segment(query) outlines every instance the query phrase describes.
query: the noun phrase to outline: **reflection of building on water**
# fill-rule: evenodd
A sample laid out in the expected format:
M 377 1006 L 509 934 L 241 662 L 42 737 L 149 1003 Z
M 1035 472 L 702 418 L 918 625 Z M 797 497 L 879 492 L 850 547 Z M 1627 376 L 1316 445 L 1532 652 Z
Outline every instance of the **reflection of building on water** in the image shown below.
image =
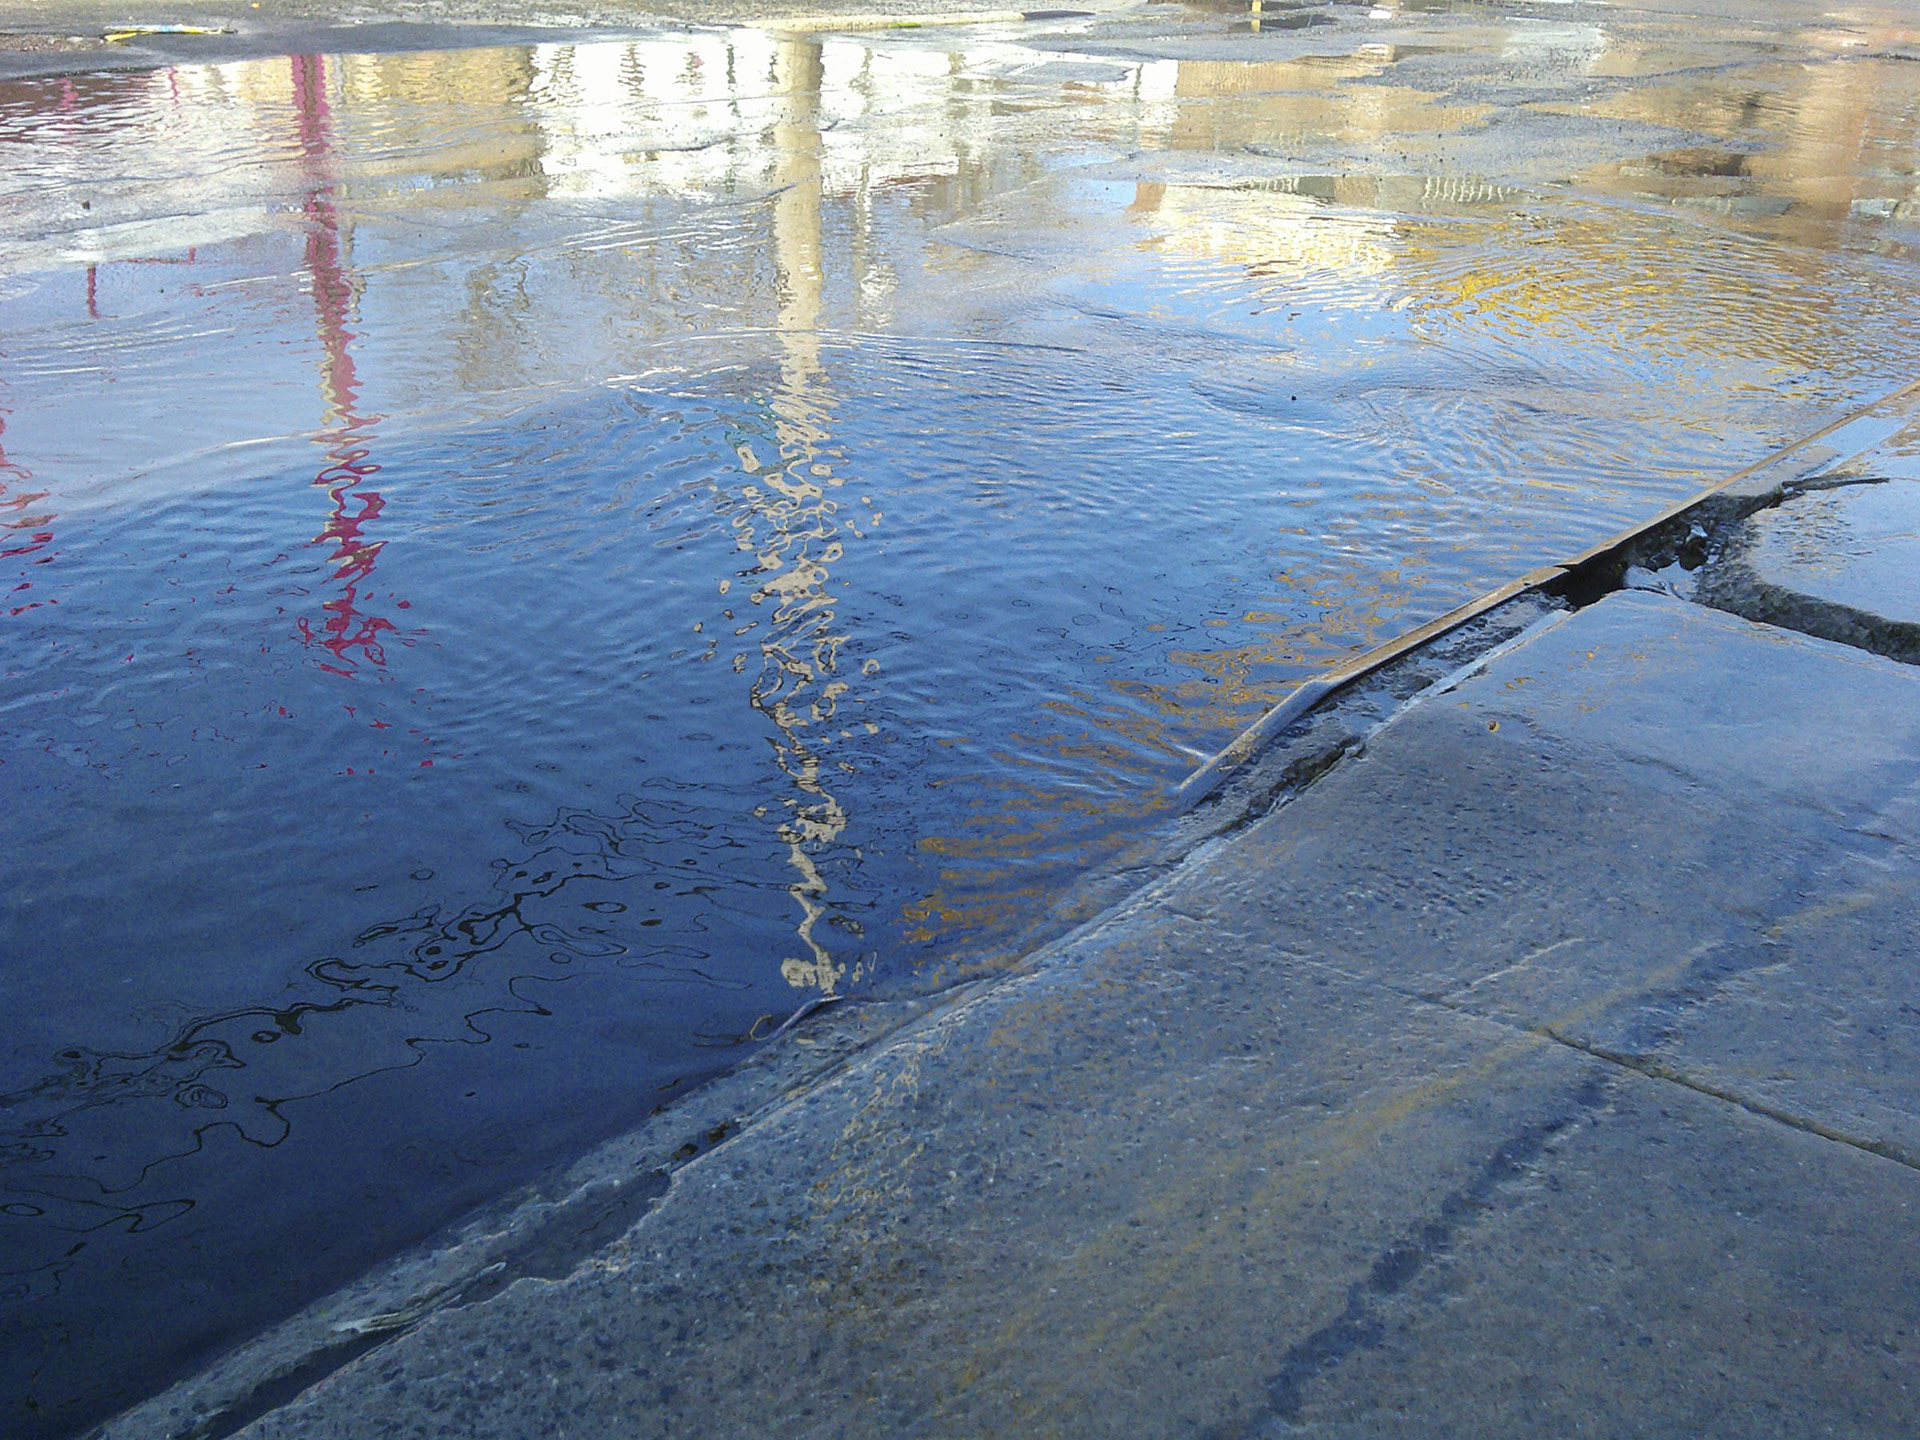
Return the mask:
M 379 668 L 385 666 L 385 637 L 398 629 L 391 619 L 370 608 L 367 593 L 383 542 L 366 533 L 380 516 L 386 501 L 366 483 L 380 468 L 370 455 L 376 418 L 361 413 L 361 384 L 355 369 L 350 325 L 357 296 L 346 248 L 352 232 L 343 230 L 335 203 L 331 164 L 331 109 L 327 95 L 325 59 L 304 54 L 291 59 L 297 135 L 312 182 L 303 209 L 307 225 L 304 266 L 312 295 L 321 347 L 321 377 L 326 409 L 322 439 L 329 461 L 313 480 L 328 491 L 332 513 L 315 543 L 331 547 L 332 579 L 339 592 L 321 604 L 325 615 L 319 636 L 304 616 L 298 623 L 303 639 L 321 645 L 332 657 L 322 667 L 351 676 L 361 661 Z
M 1085 102 L 1103 111 L 1085 133 L 1159 149 L 1225 154 L 1322 142 L 1403 155 L 1414 174 L 1448 136 L 1481 124 L 1493 111 L 1390 82 L 1395 66 L 1424 48 L 1380 43 L 1313 49 L 1289 59 L 1180 61 L 1078 56 L 969 35 L 950 51 L 921 43 L 843 38 L 814 41 L 811 69 L 798 76 L 781 54 L 787 43 L 767 32 L 737 29 L 592 44 L 333 57 L 326 62 L 334 120 L 350 143 L 338 177 L 342 207 L 425 208 L 470 204 L 476 184 L 497 200 L 556 198 L 593 203 L 658 196 L 749 200 L 781 173 L 793 86 L 811 92 L 822 197 L 852 198 L 903 180 L 926 186 L 991 163 L 996 123 L 1022 106 Z M 1802 203 L 1847 207 L 1899 167 L 1875 162 L 1900 136 L 1882 133 L 1901 111 L 1883 93 L 1901 80 L 1880 63 L 1727 67 L 1726 77 L 1633 85 L 1608 98 L 1609 79 L 1642 76 L 1676 60 L 1671 41 L 1642 42 L 1618 25 L 1509 22 L 1472 28 L 1442 48 L 1496 49 L 1562 78 L 1585 78 L 1600 98 L 1534 102 L 1730 135 L 1743 128 L 1778 142 L 1751 157 L 1750 174 L 1791 188 Z M 290 78 L 268 66 L 236 63 L 106 79 L 114 104 L 135 96 L 169 118 L 165 127 L 115 138 L 133 160 L 146 148 L 192 170 L 205 198 L 197 213 L 116 225 L 110 203 L 81 228 L 62 227 L 73 252 L 114 260 L 271 227 L 272 168 L 222 164 L 235 128 L 273 137 L 294 97 Z M 1901 37 L 1839 24 L 1801 37 L 1813 52 Z M 1379 168 L 1369 163 L 1343 178 L 1356 181 Z
M 554 194 L 597 199 L 648 193 L 732 196 L 748 185 L 773 181 L 791 165 L 796 125 L 810 133 L 822 193 L 841 197 L 896 182 L 958 172 L 986 102 L 955 107 L 954 60 L 942 51 L 871 47 L 857 42 L 784 39 L 762 31 L 738 30 L 603 46 L 544 46 L 536 49 L 530 107 L 546 138 L 542 168 Z M 885 128 L 859 127 L 858 120 L 882 112 L 889 117 Z
M 1070 85 L 1085 101 L 1116 101 L 1112 125 L 1150 145 L 1209 153 L 1294 144 L 1408 152 L 1399 173 L 1299 175 L 1250 186 L 1141 184 L 1132 207 L 1168 247 L 1243 270 L 1260 285 L 1318 271 L 1387 305 L 1413 291 L 1440 307 L 1476 311 L 1496 298 L 1473 271 L 1433 265 L 1423 220 L 1476 213 L 1502 224 L 1529 196 L 1448 167 L 1446 146 L 1487 122 L 1493 110 L 1387 83 L 1403 52 L 1373 45 L 1346 56 L 1252 63 L 1085 60 L 987 44 L 951 53 L 838 41 L 806 46 L 742 32 L 681 45 L 540 52 L 534 98 L 549 109 L 542 166 L 553 193 L 602 200 L 663 190 L 721 198 L 751 186 L 771 187 L 780 389 L 770 406 L 778 460 L 747 447 L 739 533 L 762 567 L 754 582 L 771 612 L 752 698 L 776 729 L 776 752 L 789 787 L 778 831 L 791 853 L 804 954 L 786 961 L 792 982 L 831 989 L 843 976 L 819 935 L 833 908 L 815 858 L 847 825 L 828 783 L 832 712 L 853 703 L 837 661 L 843 643 L 827 588 L 850 536 L 836 518 L 832 404 L 817 337 L 831 268 L 854 270 L 852 292 L 870 303 L 892 289 L 883 267 L 864 263 L 872 246 L 864 201 L 890 180 L 962 179 L 981 162 L 978 134 L 993 134 L 991 108 L 1028 85 Z M 1304 661 L 1339 645 L 1319 631 L 1375 637 L 1415 580 L 1387 574 L 1370 585 L 1348 576 L 1349 606 L 1338 615 L 1279 619 L 1264 638 L 1174 654 L 1180 666 L 1223 683 L 1136 687 L 1131 699 L 1185 727 L 1242 720 Z M 1598 26 L 1518 28 L 1499 43 L 1579 75 L 1600 68 L 1608 37 Z M 1524 303 L 1538 324 L 1579 326 L 1589 305 L 1546 254 L 1526 287 L 1501 287 L 1500 304 Z M 961 879 L 972 899 L 937 896 L 919 909 L 979 915 L 979 873 Z M 837 247 L 826 239 L 825 207 L 853 197 L 853 228 Z M 994 849 L 991 840 L 928 841 L 929 852 Z M 1017 882 L 1012 864 L 986 887 L 998 895 Z M 1097 730 L 1125 722 L 1090 705 Z M 861 317 L 878 328 L 892 320 L 879 306 Z M 894 121 L 883 129 L 859 123 L 876 112 Z
M 748 570 L 725 603 L 759 659 L 743 683 L 768 726 L 783 789 L 772 822 L 790 862 L 799 947 L 784 969 L 793 984 L 831 990 L 859 973 L 829 950 L 827 927 L 856 924 L 835 910 L 820 855 L 847 830 L 834 749 L 861 701 L 834 592 L 871 520 L 854 512 L 822 330 L 895 326 L 900 267 L 931 246 L 883 211 L 891 187 L 936 222 L 971 211 L 989 189 L 1041 176 L 1008 117 L 1070 106 L 1079 136 L 1143 149 L 1268 159 L 1258 183 L 1142 181 L 1129 198 L 1145 242 L 1263 286 L 1313 272 L 1337 277 L 1349 301 L 1412 295 L 1496 331 L 1483 311 L 1500 304 L 1531 325 L 1579 325 L 1616 295 L 1579 279 L 1619 259 L 1598 227 L 1585 270 L 1568 265 L 1578 245 L 1491 244 L 1477 270 L 1451 235 L 1422 235 L 1420 218 L 1472 209 L 1505 226 L 1529 197 L 1449 171 L 1435 147 L 1480 125 L 1490 112 L 1390 82 L 1405 53 L 1386 46 L 1252 63 L 1084 57 L 962 36 L 953 51 L 915 41 L 795 40 L 736 29 L 639 41 L 201 67 L 86 79 L 71 104 L 147 108 L 156 121 L 112 134 L 126 173 L 189 173 L 205 202 L 197 215 L 152 214 L 103 195 L 87 220 L 46 226 L 61 257 L 104 266 L 295 227 L 319 348 L 327 545 L 339 585 L 317 635 L 337 662 L 375 661 L 390 624 L 359 605 L 380 547 L 381 496 L 369 489 L 375 410 L 407 403 L 405 375 L 386 377 L 376 406 L 355 357 L 379 356 L 381 323 L 416 327 L 428 385 L 500 386 L 551 379 L 583 323 L 604 324 L 613 368 L 647 369 L 646 341 L 732 327 L 772 332 L 762 433 L 740 436 L 742 474 L 717 481 Z M 1725 210 L 1828 227 L 1914 204 L 1912 136 L 1920 67 L 1883 61 L 1805 65 L 1759 61 L 1707 80 L 1692 74 L 1568 108 L 1701 132 L 1720 139 L 1581 178 L 1591 186 L 1724 205 Z M 1382 622 L 1375 613 L 1336 616 L 1324 635 L 1278 606 L 1243 617 L 1242 641 L 1168 651 L 1188 680 L 1071 700 L 1085 734 L 1145 727 L 1166 751 L 1261 704 L 1263 680 Z M 1498 45 L 1552 51 L 1561 71 L 1602 81 L 1668 64 L 1602 26 L 1512 25 Z M 26 468 L 0 450 L 0 558 L 24 566 L 44 558 L 52 522 Z M 1394 167 L 1282 174 L 1289 146 L 1378 151 L 1408 151 Z M 685 294 L 690 256 L 728 275 L 769 269 L 774 285 Z M 1665 252 L 1643 251 L 1633 283 L 1654 294 L 1695 234 L 1674 226 Z M 30 143 L 37 171 L 57 175 L 61 145 L 106 143 L 51 131 Z M 1662 303 L 1667 319 L 1700 327 L 1748 299 L 1724 293 L 1713 308 Z M 260 135 L 261 166 L 230 165 L 235 131 Z M 532 228 L 498 256 L 487 233 L 524 216 Z M 1768 329 L 1743 318 L 1723 330 L 1746 346 Z M 1709 347 L 1699 333 L 1667 336 L 1690 360 Z M 1832 247 L 1810 244 L 1790 263 L 1827 265 Z M 1338 575 L 1335 587 L 1364 605 L 1366 580 Z M 378 255 L 355 254 L 363 226 Z
M 1674 66 L 1671 56 L 1621 45 L 1618 70 L 1656 77 L 1594 104 L 1598 115 L 1662 125 L 1722 143 L 1682 146 L 1647 160 L 1600 168 L 1585 178 L 1593 184 L 1759 225 L 1807 245 L 1806 266 L 1821 267 L 1841 228 L 1851 222 L 1920 218 L 1920 179 L 1913 160 L 1915 117 L 1920 111 L 1920 67 L 1891 58 L 1914 43 L 1912 26 L 1860 17 L 1834 17 L 1832 26 L 1810 29 L 1797 38 L 1809 53 L 1829 57 L 1817 65 L 1768 52 L 1707 77 L 1677 71 L 1669 81 L 1657 77 Z
M 872 554 L 878 488 L 845 441 L 860 413 L 832 332 L 910 328 L 915 268 L 938 274 L 940 222 L 997 213 L 1112 222 L 1094 261 L 1015 263 L 1025 281 L 1091 290 L 1112 270 L 1158 299 L 1184 264 L 1262 344 L 1222 343 L 1219 367 L 1175 356 L 1160 372 L 1183 403 L 1217 379 L 1223 400 L 1257 407 L 1295 357 L 1273 342 L 1278 299 L 1387 314 L 1379 329 L 1457 317 L 1478 343 L 1512 328 L 1591 324 L 1619 305 L 1595 274 L 1657 295 L 1700 232 L 1640 206 L 1573 234 L 1571 206 L 1448 172 L 1432 148 L 1477 125 L 1478 113 L 1391 83 L 1394 53 L 1244 65 L 1076 57 L 981 42 L 958 50 L 713 32 L 656 42 L 281 62 L 115 79 L 114 107 L 142 94 L 162 118 L 123 163 L 162 174 L 174 158 L 208 176 L 207 214 L 156 219 L 104 199 L 50 243 L 103 268 L 237 235 L 269 237 L 242 260 L 279 266 L 218 303 L 269 295 L 301 397 L 326 456 L 303 522 L 329 564 L 312 659 L 377 666 L 389 628 L 365 602 L 392 513 L 374 490 L 377 413 L 550 385 L 575 398 L 582 382 L 674 363 L 652 341 L 745 332 L 750 405 L 724 404 L 740 465 L 725 474 L 699 449 L 724 554 L 691 546 L 677 575 L 720 586 L 702 636 L 735 732 L 757 725 L 773 759 L 751 877 L 743 879 L 740 838 L 709 823 L 738 790 L 565 810 L 499 857 L 492 888 L 449 889 L 397 904 L 338 956 L 293 970 L 283 995 L 211 1007 L 125 1049 L 77 1043 L 8 1096 L 9 1226 L 29 1230 L 35 1296 L 90 1266 L 131 1274 L 175 1237 L 189 1165 L 216 1174 L 233 1156 L 325 1134 L 323 1107 L 365 1105 L 376 1075 L 486 1044 L 494 1065 L 554 995 L 569 1004 L 617 979 L 714 989 L 740 985 L 741 956 L 777 955 L 790 985 L 825 992 L 859 981 L 868 952 L 839 867 L 863 834 L 853 794 L 913 795 L 890 775 L 852 793 L 841 772 L 875 697 L 842 588 Z M 1302 668 L 1404 621 L 1421 556 L 1406 565 L 1337 558 L 1177 639 L 1122 615 L 1111 629 L 1139 642 L 1122 679 L 1060 661 L 1046 698 L 982 744 L 1001 753 L 944 764 L 945 797 L 899 824 L 921 848 L 897 937 L 963 960 L 1058 904 L 1078 868 L 1165 800 L 1156 766 L 1255 711 Z M 1860 201 L 1911 191 L 1911 122 L 1872 95 L 1917 68 L 1880 64 L 1783 70 L 1751 114 L 1735 81 L 1696 113 L 1648 109 L 1724 138 L 1603 179 L 1634 194 L 1775 195 L 1831 222 Z M 41 458 L 0 448 L 0 565 L 32 566 L 52 553 Z M 1376 150 L 1415 130 L 1430 144 L 1387 173 L 1289 159 L 1289 144 Z M 1090 202 L 1071 160 L 1158 150 Z M 657 917 L 607 918 L 665 877 L 680 900 Z M 1730 374 L 1691 330 L 1667 337 L 1702 375 Z M 225 165 L 232 129 L 257 127 L 262 167 Z M 1126 357 L 1107 378 L 1132 399 L 1154 399 Z M 1668 296 L 1662 313 L 1697 331 L 1718 321 Z M 540 475 L 513 470 L 503 486 L 541 505 Z M 1321 407 L 1353 432 L 1359 409 L 1329 389 Z M 1769 333 L 1747 312 L 1724 327 L 1743 346 Z M 1781 264 L 1831 265 L 1833 250 L 1810 245 Z M 885 343 L 863 338 L 861 356 L 889 375 Z M 1081 382 L 1085 356 L 1036 373 Z M 1524 225 L 1545 219 L 1553 242 L 1526 249 Z
M 1430 152 L 1436 137 L 1485 117 L 1493 108 L 1486 105 L 1448 105 L 1427 92 L 1378 82 L 1403 55 L 1387 47 L 1367 46 L 1349 54 L 1246 63 L 1206 61 L 1179 62 L 1165 144 L 1171 150 L 1231 153 L 1244 147 L 1262 147 L 1280 152 L 1287 146 L 1340 144 L 1358 147 L 1364 157 L 1371 145 L 1392 138 L 1396 153 Z
M 767 497 L 752 504 L 754 519 L 735 518 L 737 542 L 757 556 L 754 604 L 773 606 L 761 646 L 762 669 L 751 685 L 753 702 L 779 730 L 775 758 L 797 794 L 781 797 L 787 812 L 778 829 L 798 876 L 789 889 L 802 914 L 796 933 L 807 954 L 784 958 L 781 971 L 790 984 L 832 992 L 843 974 L 816 931 L 828 914 L 829 888 L 814 858 L 846 830 L 846 809 L 825 786 L 825 737 L 850 683 L 838 678 L 840 649 L 849 637 L 838 631 L 828 582 L 844 551 L 829 490 L 845 483 L 832 465 L 831 395 L 820 355 L 821 295 L 827 264 L 823 244 L 820 97 L 822 74 L 820 46 L 807 40 L 781 41 L 773 73 L 784 103 L 773 133 L 780 162 L 773 216 L 781 379 L 771 405 L 779 448 L 778 461 L 752 470 Z
M 988 133 L 1003 74 L 1034 62 L 1032 53 L 991 46 L 979 55 L 737 34 L 680 45 L 622 47 L 619 52 L 543 51 L 537 96 L 556 104 L 572 92 L 563 123 L 548 125 L 547 168 L 556 193 L 604 199 L 668 184 L 684 192 L 722 197 L 748 186 L 773 192 L 770 219 L 778 386 L 768 400 L 768 435 L 739 437 L 744 472 L 732 516 L 738 547 L 754 557 L 750 601 L 765 612 L 739 628 L 758 631 L 759 666 L 750 686 L 752 702 L 774 726 L 774 754 L 787 786 L 775 824 L 792 866 L 801 953 L 784 959 L 781 972 L 793 986 L 827 991 L 861 978 L 863 962 L 836 959 L 825 926 L 858 937 L 859 921 L 836 910 L 820 857 L 846 830 L 848 814 L 832 788 L 836 744 L 852 737 L 858 700 L 841 655 L 848 642 L 830 590 L 834 572 L 879 517 L 840 518 L 846 457 L 832 435 L 835 401 L 822 351 L 822 331 L 832 325 L 824 287 L 844 274 L 859 326 L 890 326 L 894 280 L 872 226 L 875 196 L 894 184 L 959 186 L 932 201 L 939 213 L 961 209 L 981 160 L 977 136 Z M 888 115 L 886 128 L 860 128 L 858 121 L 873 111 Z M 828 206 L 840 209 L 840 235 L 829 239 Z M 635 116 L 636 93 L 658 102 Z M 1124 67 L 1122 76 L 1135 83 L 1139 67 Z
M 744 580 L 756 616 L 724 614 L 758 644 L 750 700 L 773 726 L 773 755 L 787 787 L 774 823 L 791 865 L 801 953 L 784 958 L 781 972 L 792 985 L 829 991 L 862 975 L 863 962 L 835 959 L 826 926 L 858 938 L 860 922 L 836 908 L 820 859 L 845 831 L 849 816 L 833 789 L 836 745 L 853 737 L 858 700 L 841 658 L 848 641 L 831 592 L 835 571 L 879 516 L 841 517 L 846 456 L 833 437 L 835 407 L 821 339 L 846 312 L 829 310 L 825 287 L 844 278 L 858 326 L 887 328 L 895 282 L 873 230 L 875 196 L 896 183 L 967 182 L 992 89 L 956 106 L 959 60 L 944 53 L 734 33 L 668 43 L 537 51 L 533 103 L 549 110 L 543 166 L 554 194 L 599 202 L 670 191 L 708 197 L 767 193 L 777 383 L 766 399 L 766 433 L 737 440 L 744 476 L 728 499 L 737 546 L 755 562 Z M 857 127 L 874 110 L 889 115 L 884 130 Z

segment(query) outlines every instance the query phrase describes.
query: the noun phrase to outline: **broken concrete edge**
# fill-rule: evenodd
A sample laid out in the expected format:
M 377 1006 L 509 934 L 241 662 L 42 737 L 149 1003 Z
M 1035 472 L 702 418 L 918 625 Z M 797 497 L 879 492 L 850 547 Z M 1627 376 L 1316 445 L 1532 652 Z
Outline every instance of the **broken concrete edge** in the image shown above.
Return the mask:
M 1659 558 L 1650 568 L 1665 568 L 1697 531 L 1701 539 L 1735 521 L 1805 489 L 1819 488 L 1822 476 L 1871 450 L 1913 421 L 1920 381 L 1914 381 L 1857 408 L 1683 500 L 1563 561 L 1546 564 L 1409 631 L 1306 680 L 1178 784 L 1176 794 L 1180 807 L 1190 809 L 1209 800 L 1228 777 L 1333 695 L 1402 656 L 1526 593 L 1544 591 L 1582 603 L 1621 586 L 1627 568 Z
M 1819 583 L 1796 583 L 1790 570 L 1785 578 L 1770 576 L 1765 558 L 1768 522 L 1756 516 L 1729 527 L 1718 538 L 1710 564 L 1703 569 L 1692 597 L 1699 602 L 1755 622 L 1797 631 L 1909 664 L 1920 664 L 1920 621 L 1898 615 L 1900 596 L 1883 596 L 1884 603 L 1870 608 L 1822 591 Z M 1781 507 L 1781 517 L 1790 529 L 1794 514 L 1807 508 L 1796 503 L 1809 496 L 1841 490 L 1889 485 L 1893 476 L 1843 467 L 1791 488 Z
M 1878 616 L 1843 603 L 1811 597 L 1785 587 L 1771 584 L 1756 576 L 1743 564 L 1738 549 L 1732 549 L 1694 596 L 1699 602 L 1750 620 L 1815 636 L 1910 664 L 1920 663 L 1920 627 Z
M 957 974 L 968 980 L 1002 976 L 1034 968 L 1055 944 L 1067 941 L 1103 916 L 1130 902 L 1148 886 L 1184 867 L 1208 842 L 1225 837 L 1298 797 L 1342 760 L 1361 751 L 1370 737 L 1414 703 L 1444 689 L 1571 607 L 1556 597 L 1533 591 L 1515 595 L 1487 611 L 1431 636 L 1316 702 L 1270 738 L 1250 761 L 1223 775 L 1204 803 L 1168 808 L 1148 819 L 1135 839 L 1112 858 L 1075 879 L 1042 915 L 1003 945 L 956 961 Z
M 1521 577 L 1309 679 L 1185 779 L 1176 789 L 1182 805 L 1189 808 L 1211 795 L 1228 776 L 1331 695 L 1397 659 L 1483 615 L 1520 594 L 1541 588 L 1562 575 L 1563 566 L 1546 566 Z

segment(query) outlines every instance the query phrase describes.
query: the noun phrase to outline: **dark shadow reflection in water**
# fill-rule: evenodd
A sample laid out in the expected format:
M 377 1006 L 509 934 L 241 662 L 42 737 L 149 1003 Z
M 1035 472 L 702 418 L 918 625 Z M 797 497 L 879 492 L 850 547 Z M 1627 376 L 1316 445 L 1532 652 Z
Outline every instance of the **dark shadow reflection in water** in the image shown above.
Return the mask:
M 754 883 L 743 847 L 714 833 L 705 810 L 660 785 L 607 811 L 566 810 L 542 826 L 515 825 L 523 849 L 495 862 L 491 894 L 465 905 L 436 902 L 362 930 L 345 953 L 312 962 L 276 1002 L 196 1017 L 146 1052 L 64 1049 L 45 1079 L 0 1097 L 0 1222 L 9 1269 L 0 1296 L 8 1383 L 59 1396 L 83 1381 L 105 1388 L 108 1356 L 118 1394 L 133 1395 L 193 1351 L 203 1336 L 271 1318 L 284 1296 L 343 1278 L 368 1257 L 416 1235 L 425 1216 L 491 1194 L 503 1180 L 587 1140 L 725 1063 L 740 1034 L 701 1032 L 768 994 L 726 973 L 733 947 L 754 941 Z M 759 890 L 777 895 L 786 884 L 763 852 Z M 565 1005 L 562 1038 L 541 1031 Z M 691 997 L 723 990 L 740 998 L 712 1004 Z M 492 1044 L 510 1058 L 470 1056 Z M 442 1191 L 423 1213 L 421 1190 Z

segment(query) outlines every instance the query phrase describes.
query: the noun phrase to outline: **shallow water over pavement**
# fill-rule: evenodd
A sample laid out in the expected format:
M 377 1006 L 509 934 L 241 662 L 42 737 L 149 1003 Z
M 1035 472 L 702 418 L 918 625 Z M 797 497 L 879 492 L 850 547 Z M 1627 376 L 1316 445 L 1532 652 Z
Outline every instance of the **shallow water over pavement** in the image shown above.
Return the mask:
M 1062 889 L 1168 813 L 1172 785 L 1296 681 L 1533 567 L 1601 538 L 1900 382 L 1916 320 L 1913 42 L 1889 27 L 1676 37 L 1579 7 L 1518 21 L 1465 7 L 1274 29 L 1235 13 L 1173 8 L 1095 24 L 813 40 L 736 29 L 579 45 L 257 61 L 0 85 L 0 841 L 13 862 L 0 934 L 0 1361 L 8 1427 L 55 1435 L 153 1388 L 166 1374 L 732 1063 L 810 995 L 929 989 L 1018 953 Z

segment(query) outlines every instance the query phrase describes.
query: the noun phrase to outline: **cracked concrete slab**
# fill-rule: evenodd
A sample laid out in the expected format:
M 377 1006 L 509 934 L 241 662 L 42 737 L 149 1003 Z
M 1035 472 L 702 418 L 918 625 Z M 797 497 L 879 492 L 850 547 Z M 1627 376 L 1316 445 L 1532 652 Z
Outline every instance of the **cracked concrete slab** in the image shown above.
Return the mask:
M 1661 1058 L 1694 1081 L 1874 1151 L 1920 1167 L 1920 987 L 1914 982 L 1912 938 L 1920 927 L 1920 834 L 1908 820 L 1897 834 L 1865 827 L 1825 866 L 1797 903 L 1764 928 L 1751 952 L 1755 962 L 1677 1013 L 1657 1045 Z M 1909 783 L 1894 798 L 1910 806 L 1920 790 Z
M 245 1429 L 249 1436 L 820 1435 L 1885 1435 L 1915 1428 L 1920 1260 L 1909 1241 L 1920 1175 L 1905 1159 L 1919 1058 L 1907 1039 L 1920 763 L 1920 671 L 1655 595 L 1624 592 L 1581 610 L 1414 705 L 1289 804 L 1229 836 L 1011 979 L 919 1023 L 679 1171 L 659 1207 L 563 1280 L 523 1279 L 486 1302 L 440 1312 Z
M 1374 1303 L 1367 1341 L 1322 1370 L 1284 1425 L 1264 1433 L 1328 1440 L 1497 1435 L 1749 1437 L 1913 1434 L 1920 1421 L 1914 1344 L 1920 1309 L 1904 1254 L 1880 1249 L 1891 1228 L 1914 1223 L 1915 1190 L 1899 1167 L 1638 1076 L 1615 1076 L 1599 1102 L 1546 1146 L 1537 1172 L 1513 1204 L 1436 1255 L 1402 1291 Z
M 1320 803 L 1339 802 L 1338 823 L 1290 830 L 1287 862 L 1260 864 L 1253 849 L 1224 850 L 1196 916 L 1305 951 L 1316 936 L 1342 936 L 1320 949 L 1347 973 L 1363 974 L 1741 1103 L 1786 1122 L 1906 1159 L 1920 1153 L 1920 992 L 1910 971 L 1916 905 L 1920 905 L 1920 757 L 1912 715 L 1920 676 L 1902 664 L 1654 595 L 1623 591 L 1501 661 L 1477 684 L 1412 710 L 1380 737 L 1369 757 L 1323 783 Z M 1452 827 L 1392 826 L 1409 784 L 1450 795 Z M 1315 884 L 1331 870 L 1346 878 L 1337 896 Z M 1541 847 L 1537 814 L 1551 814 L 1552 846 Z M 1366 836 L 1391 835 L 1394 852 L 1378 852 Z M 1414 926 L 1394 923 L 1389 911 L 1419 916 Z
M 1792 495 L 1776 506 L 1759 511 L 1731 526 L 1720 557 L 1703 582 L 1701 599 L 1734 613 L 1833 639 L 1909 662 L 1920 661 L 1920 487 L 1920 429 L 1875 455 L 1880 466 L 1853 481 Z

